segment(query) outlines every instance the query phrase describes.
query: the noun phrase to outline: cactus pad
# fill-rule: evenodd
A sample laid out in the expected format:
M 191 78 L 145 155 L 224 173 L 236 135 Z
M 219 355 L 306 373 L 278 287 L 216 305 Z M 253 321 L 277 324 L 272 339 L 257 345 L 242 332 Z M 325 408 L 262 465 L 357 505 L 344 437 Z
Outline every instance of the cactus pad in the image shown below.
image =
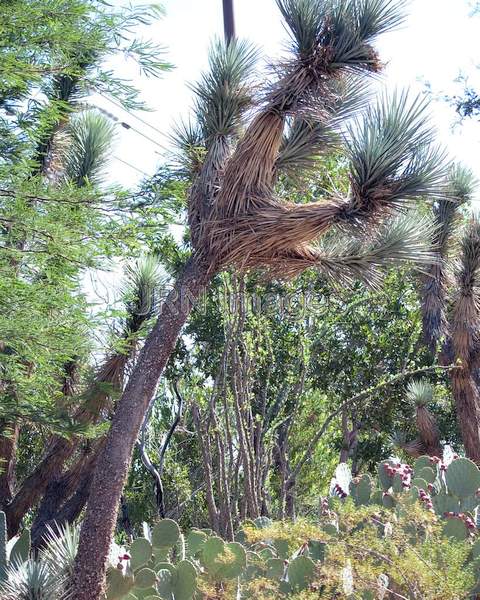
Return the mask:
M 480 486 L 480 471 L 476 465 L 468 459 L 464 458 L 459 458 L 461 459 L 454 460 L 449 466 L 446 472 L 446 482 L 449 492 L 461 498 L 465 498 L 474 494 Z
M 356 505 L 367 505 L 369 502 L 373 487 L 371 478 L 368 474 L 364 474 L 356 484 L 353 480 L 350 484 L 350 492 L 353 498 Z
M 415 471 L 415 478 L 419 478 L 424 480 L 428 483 L 434 483 L 436 479 L 437 475 L 435 470 L 429 466 L 427 466 Z
M 256 518 L 253 522 L 256 528 L 260 529 L 264 529 L 269 527 L 272 525 L 272 521 L 270 518 L 263 516 Z
M 107 600 L 120 600 L 130 592 L 134 585 L 134 581 L 133 577 L 125 575 L 121 570 L 114 568 L 110 568 L 107 572 Z
M 178 524 L 174 521 L 170 519 L 163 519 L 153 527 L 151 534 L 153 547 L 158 548 L 173 547 L 179 539 L 180 535 L 180 530 Z
M 288 540 L 282 538 L 278 538 L 273 540 L 273 544 L 279 558 L 286 558 L 289 556 L 290 550 Z
M 277 558 L 272 558 L 267 561 L 267 570 L 266 574 L 267 578 L 275 580 L 280 580 L 283 576 L 285 568 L 285 564 L 284 560 Z
M 168 570 L 162 569 L 157 572 L 157 587 L 158 593 L 162 600 L 174 600 L 173 596 L 173 592 L 172 573 Z
M 195 567 L 190 561 L 184 560 L 176 564 L 176 576 L 174 580 L 174 585 L 173 587 L 175 600 L 190 600 L 193 596 L 196 590 L 197 582 L 197 575 Z
M 298 556 L 289 563 L 287 570 L 288 581 L 293 591 L 301 591 L 308 588 L 313 579 L 315 571 L 315 563 L 309 558 L 305 556 Z
M 386 491 L 392 486 L 393 476 L 388 474 L 385 468 L 391 466 L 391 463 L 388 461 L 384 461 L 378 464 L 378 475 L 380 484 L 383 490 Z
M 327 549 L 327 545 L 325 542 L 317 540 L 310 540 L 308 543 L 308 547 L 309 555 L 312 559 L 324 562 Z
M 414 471 L 414 476 L 417 476 L 417 473 L 422 469 L 426 467 L 427 467 L 431 468 L 432 464 L 431 457 L 427 455 L 423 455 L 416 459 L 416 460 L 413 467 Z
M 131 569 L 135 571 L 148 564 L 152 556 L 152 547 L 149 541 L 145 538 L 137 538 L 132 542 L 130 549 L 130 557 L 131 555 L 130 563 Z
M 138 587 L 140 589 L 145 589 L 150 588 L 155 585 L 156 581 L 156 576 L 155 572 L 151 569 L 147 568 L 143 568 L 135 574 L 135 587 Z
M 459 541 L 465 540 L 468 536 L 468 530 L 464 522 L 458 518 L 448 518 L 443 527 L 443 533 L 446 537 L 453 538 Z
M 186 539 L 186 552 L 188 556 L 193 557 L 202 550 L 204 544 L 207 539 L 207 534 L 202 531 L 198 530 L 191 530 L 188 535 Z

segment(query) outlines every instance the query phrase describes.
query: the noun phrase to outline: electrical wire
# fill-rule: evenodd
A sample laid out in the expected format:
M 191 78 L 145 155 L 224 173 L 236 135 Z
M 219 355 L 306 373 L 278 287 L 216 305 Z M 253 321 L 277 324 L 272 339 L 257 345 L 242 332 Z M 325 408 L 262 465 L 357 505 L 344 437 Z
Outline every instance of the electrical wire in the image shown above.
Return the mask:
M 122 159 L 117 156 L 113 156 L 114 159 L 122 163 L 138 172 L 147 177 L 151 177 L 151 175 L 150 175 L 144 171 L 128 162 Z
M 120 103 L 116 101 L 107 95 L 97 90 L 96 89 L 96 93 L 100 95 L 107 100 L 122 110 L 124 110 L 128 114 L 150 128 L 163 137 L 166 137 L 166 134 L 140 117 L 136 115 L 126 108 Z
M 96 105 L 89 105 L 94 108 L 127 130 L 131 130 L 144 138 L 152 143 L 158 147 L 163 151 L 169 151 L 169 149 L 136 128 L 128 123 L 127 123 L 112 113 L 103 108 Z

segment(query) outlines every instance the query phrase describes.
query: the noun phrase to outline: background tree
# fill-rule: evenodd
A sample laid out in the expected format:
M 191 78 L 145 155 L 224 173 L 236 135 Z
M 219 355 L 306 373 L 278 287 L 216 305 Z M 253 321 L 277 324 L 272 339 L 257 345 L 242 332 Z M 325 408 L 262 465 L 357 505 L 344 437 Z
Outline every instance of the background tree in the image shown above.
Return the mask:
M 3 6 L 1 52 L 2 83 L 0 117 L 5 150 L 0 161 L 1 235 L 1 272 L 0 301 L 2 308 L 0 326 L 1 411 L 0 456 L 3 468 L 0 478 L 0 502 L 9 515 L 11 533 L 15 532 L 27 511 L 37 502 L 49 481 L 66 459 L 65 448 L 75 447 L 71 437 L 85 432 L 87 423 L 76 419 L 78 396 L 73 393 L 76 384 L 81 389 L 93 347 L 91 334 L 96 325 L 81 287 L 87 270 L 104 266 L 109 258 L 135 250 L 138 244 L 133 232 L 131 213 L 135 204 L 126 192 L 104 188 L 101 175 L 114 137 L 113 127 L 101 114 L 85 110 L 84 100 L 91 87 L 114 96 L 128 107 L 141 107 L 135 88 L 125 84 L 103 65 L 106 57 L 121 51 L 136 59 L 143 72 L 159 76 L 168 67 L 159 48 L 131 36 L 132 27 L 150 22 L 162 13 L 157 6 L 116 10 L 100 2 L 64 0 L 48 2 L 14 2 Z M 63 449 L 46 468 L 39 455 L 52 436 Z M 18 465 L 18 442 L 30 442 L 29 458 Z M 146 216 L 153 210 L 143 207 L 140 212 Z M 166 228 L 161 219 L 156 230 Z M 29 480 L 35 471 L 39 477 Z

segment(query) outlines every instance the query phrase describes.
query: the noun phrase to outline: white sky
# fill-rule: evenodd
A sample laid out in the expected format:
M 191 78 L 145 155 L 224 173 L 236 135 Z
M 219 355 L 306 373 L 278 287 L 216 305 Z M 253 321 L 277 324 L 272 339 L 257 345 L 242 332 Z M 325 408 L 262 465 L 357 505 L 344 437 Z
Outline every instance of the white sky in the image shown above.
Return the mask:
M 403 29 L 380 37 L 378 45 L 382 59 L 386 64 L 384 79 L 387 87 L 409 87 L 421 92 L 424 88 L 422 80 L 430 81 L 434 93 L 457 93 L 461 88 L 453 83 L 460 71 L 469 74 L 472 83 L 480 83 L 480 74 L 475 67 L 480 58 L 478 44 L 480 33 L 480 17 L 470 17 L 468 0 L 411 0 L 408 7 L 408 19 Z M 101 97 L 95 97 L 95 103 L 141 131 L 164 147 L 169 145 L 167 136 L 173 122 L 181 116 L 187 116 L 191 103 L 191 94 L 186 83 L 195 81 L 206 66 L 209 43 L 214 36 L 223 35 L 222 12 L 222 0 L 163 0 L 167 13 L 164 19 L 141 31 L 143 37 L 150 38 L 166 47 L 168 60 L 177 67 L 160 80 L 148 79 L 138 76 L 138 70 L 122 59 L 115 62 L 117 73 L 124 78 L 133 78 L 152 112 L 138 112 L 139 116 L 161 132 L 153 130 Z M 287 38 L 274 0 L 235 0 L 237 36 L 249 39 L 262 48 L 266 60 L 280 56 Z M 445 103 L 439 101 L 432 104 L 432 117 L 439 134 L 439 138 L 448 148 L 452 157 L 468 164 L 480 175 L 480 124 L 471 120 L 451 131 L 456 118 L 454 110 Z M 147 174 L 153 174 L 161 160 L 162 148 L 134 132 L 120 128 L 119 138 L 113 154 Z M 110 180 L 131 187 L 143 177 L 141 173 L 113 158 L 110 167 Z

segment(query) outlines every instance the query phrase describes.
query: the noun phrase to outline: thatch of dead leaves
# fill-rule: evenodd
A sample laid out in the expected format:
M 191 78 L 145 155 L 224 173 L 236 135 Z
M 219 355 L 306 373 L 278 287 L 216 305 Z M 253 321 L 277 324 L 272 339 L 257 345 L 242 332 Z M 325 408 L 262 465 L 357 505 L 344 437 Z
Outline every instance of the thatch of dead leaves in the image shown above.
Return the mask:
M 240 269 L 262 268 L 277 276 L 290 277 L 311 266 L 333 268 L 333 257 L 321 239 L 334 224 L 351 235 L 352 230 L 363 235 L 369 246 L 343 262 L 350 274 L 381 262 L 390 259 L 378 250 L 377 229 L 393 212 L 426 195 L 437 196 L 445 173 L 444 154 L 433 143 L 423 99 L 410 100 L 406 93 L 398 93 L 367 108 L 366 78 L 381 71 L 381 64 L 373 44 L 377 36 L 403 22 L 403 2 L 391 0 L 277 0 L 292 41 L 289 56 L 276 69 L 276 78 L 261 94 L 253 79 L 256 52 L 243 42 L 234 42 L 225 48 L 218 42 L 211 55 L 210 70 L 193 89 L 197 98 L 195 111 L 198 127 L 186 126 L 175 133 L 197 174 L 189 196 L 189 222 L 194 248 L 210 262 L 212 271 L 232 265 Z M 350 191 L 346 198 L 334 193 L 330 200 L 301 204 L 286 201 L 275 194 L 275 187 L 281 173 L 301 171 L 315 166 L 318 155 L 342 145 L 350 164 Z M 428 236 L 426 223 L 421 224 L 416 239 L 412 234 L 414 224 L 399 227 L 383 228 L 384 242 L 400 261 L 408 257 L 398 233 L 406 234 L 420 263 L 428 259 L 419 242 L 419 235 Z M 202 140 L 206 153 L 202 165 L 198 166 L 193 146 Z M 241 124 L 249 111 L 254 113 L 243 135 Z M 350 126 L 342 129 L 343 122 L 350 117 Z M 365 109 L 361 117 L 356 113 L 360 108 Z

